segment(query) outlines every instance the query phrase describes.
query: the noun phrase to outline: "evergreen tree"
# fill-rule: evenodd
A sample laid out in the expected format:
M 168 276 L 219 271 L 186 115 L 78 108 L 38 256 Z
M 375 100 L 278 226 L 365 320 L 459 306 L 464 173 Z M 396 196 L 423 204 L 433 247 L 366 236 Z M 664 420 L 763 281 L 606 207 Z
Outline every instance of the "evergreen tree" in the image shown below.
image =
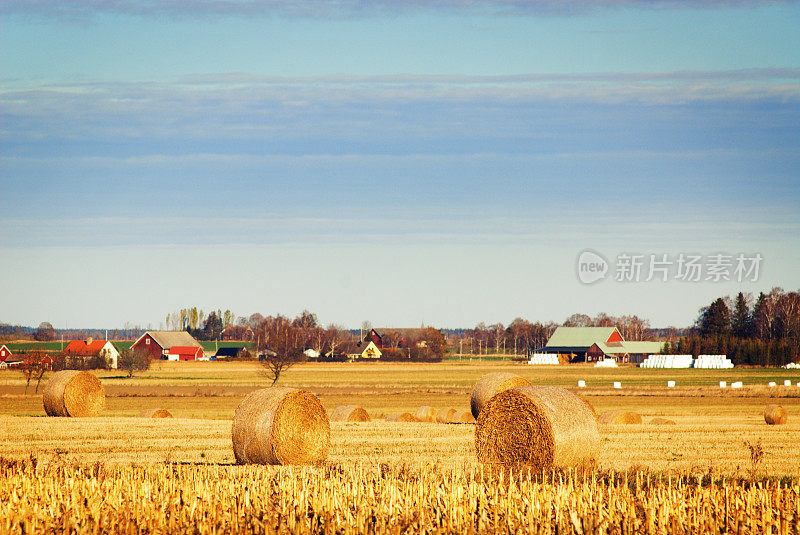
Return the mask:
M 217 340 L 221 336 L 223 329 L 223 322 L 221 316 L 214 312 L 211 312 L 207 318 L 203 330 L 203 338 L 206 340 Z
M 703 315 L 700 320 L 700 329 L 702 337 L 714 337 L 727 335 L 730 331 L 730 311 L 722 298 L 717 298 L 708 309 L 704 311 Z
M 741 338 L 747 338 L 751 332 L 751 322 L 750 311 L 747 302 L 742 292 L 739 292 L 736 298 L 731 323 L 732 334 L 736 337 Z

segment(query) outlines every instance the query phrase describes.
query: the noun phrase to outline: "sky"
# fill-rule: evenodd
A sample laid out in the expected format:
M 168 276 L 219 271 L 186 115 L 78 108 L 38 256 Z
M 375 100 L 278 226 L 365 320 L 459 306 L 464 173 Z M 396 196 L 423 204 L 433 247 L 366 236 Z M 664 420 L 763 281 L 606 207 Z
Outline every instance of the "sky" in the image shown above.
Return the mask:
M 229 309 L 238 315 L 316 312 L 321 323 L 344 325 L 471 327 L 479 322 L 562 321 L 572 313 L 638 314 L 656 327 L 692 325 L 700 308 L 719 296 L 800 287 L 800 2 L 788 1 L 487 0 L 333 1 L 233 0 L 9 1 L 0 4 L 0 322 L 35 326 L 45 320 L 60 328 L 162 327 L 166 314 L 187 306 Z M 582 280 L 579 256 L 588 249 L 606 261 L 606 277 L 589 285 Z M 682 260 L 695 256 L 703 271 L 698 281 L 684 275 Z M 669 269 L 663 276 L 649 276 L 658 259 Z

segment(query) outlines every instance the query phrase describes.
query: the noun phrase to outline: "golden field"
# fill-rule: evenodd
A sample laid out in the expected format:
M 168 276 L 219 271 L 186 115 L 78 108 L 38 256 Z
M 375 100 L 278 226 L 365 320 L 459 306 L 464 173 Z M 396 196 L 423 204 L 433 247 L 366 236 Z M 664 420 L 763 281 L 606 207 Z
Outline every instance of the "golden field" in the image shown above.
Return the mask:
M 0 492 L 11 497 L 0 512 L 0 532 L 135 532 L 214 531 L 365 533 L 476 532 L 663 533 L 712 531 L 798 533 L 800 454 L 800 388 L 766 388 L 766 381 L 800 380 L 785 370 L 643 370 L 625 367 L 610 371 L 578 366 L 544 369 L 518 365 L 476 364 L 337 364 L 296 366 L 280 379 L 279 385 L 302 387 L 317 394 L 329 412 L 339 404 L 352 403 L 363 406 L 375 420 L 368 423 L 331 423 L 331 452 L 322 467 L 235 467 L 231 442 L 231 417 L 246 392 L 269 385 L 253 363 L 161 363 L 131 380 L 111 371 L 101 374 L 107 393 L 106 410 L 101 418 L 45 418 L 40 395 L 20 395 L 21 374 L 0 371 Z M 564 385 L 592 402 L 597 410 L 622 409 L 641 413 L 644 425 L 599 425 L 603 447 L 595 470 L 581 474 L 558 472 L 549 475 L 515 476 L 513 484 L 484 473 L 474 454 L 474 425 L 384 422 L 384 415 L 428 405 L 468 409 L 471 386 L 484 373 L 501 370 L 515 372 L 538 384 Z M 779 403 L 789 411 L 788 425 L 766 426 L 762 414 L 767 403 Z M 143 408 L 167 408 L 175 419 L 145 419 L 135 417 Z M 719 390 L 718 380 L 745 382 L 741 391 Z M 653 416 L 675 420 L 675 426 L 648 425 Z M 754 463 L 750 447 L 759 445 L 764 453 Z M 579 378 L 587 381 L 587 389 L 573 388 Z M 623 381 L 623 391 L 611 389 L 612 381 Z M 677 388 L 666 389 L 666 380 L 677 380 Z

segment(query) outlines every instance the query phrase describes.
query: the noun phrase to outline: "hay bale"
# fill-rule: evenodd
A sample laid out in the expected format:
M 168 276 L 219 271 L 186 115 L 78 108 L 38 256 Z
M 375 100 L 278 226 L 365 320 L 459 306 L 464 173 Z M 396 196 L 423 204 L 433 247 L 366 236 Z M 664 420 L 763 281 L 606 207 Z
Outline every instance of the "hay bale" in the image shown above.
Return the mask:
M 537 469 L 586 465 L 593 462 L 600 448 L 600 440 L 596 419 L 583 401 L 567 390 L 559 387 L 524 387 L 501 392 L 489 400 L 477 419 L 476 436 L 476 451 L 480 462 L 532 467 Z
M 415 417 L 417 421 L 422 422 L 435 422 L 436 420 L 437 413 L 435 408 L 431 406 L 420 406 L 416 412 Z
M 781 405 L 771 404 L 766 407 L 764 415 L 765 422 L 770 425 L 782 425 L 787 423 L 788 416 L 786 411 Z
M 608 424 L 642 424 L 642 418 L 640 414 L 618 410 L 614 410 L 612 411 L 607 411 L 600 415 L 598 419 L 599 423 Z
M 406 412 L 401 413 L 393 414 L 386 418 L 386 421 L 399 422 L 416 422 L 417 420 L 413 414 Z
M 455 411 L 448 420 L 447 423 L 452 424 L 475 424 L 475 419 L 472 415 L 471 411 Z
M 589 408 L 593 415 L 596 420 L 598 417 L 597 413 L 591 402 L 584 398 L 580 398 L 586 405 Z
M 437 411 L 436 418 L 436 423 L 448 423 L 451 418 L 457 413 L 456 409 L 450 408 L 444 408 Z
M 658 417 L 651 419 L 650 424 L 653 425 L 676 425 L 676 422 L 670 419 L 669 419 Z
M 369 422 L 371 419 L 367 412 L 361 407 L 356 405 L 343 405 L 335 408 L 332 412 L 330 418 L 331 421 L 362 422 Z
M 504 391 L 515 388 L 532 386 L 529 381 L 515 374 L 503 372 L 493 372 L 485 375 L 478 380 L 473 389 L 471 397 L 471 410 L 473 417 L 477 419 L 482 409 L 491 398 L 497 394 Z
M 157 408 L 155 409 L 150 409 L 140 412 L 138 416 L 142 418 L 173 418 L 173 415 L 165 409 Z
M 325 410 L 318 398 L 310 392 L 291 388 L 267 388 L 253 391 L 238 405 L 233 420 L 232 431 L 233 451 L 238 464 L 250 463 L 280 465 L 317 464 L 323 461 L 327 456 L 330 445 L 330 424 Z
M 72 370 L 63 370 L 52 375 L 43 392 L 43 402 L 45 411 L 48 416 L 75 417 L 88 417 L 100 415 L 105 406 L 105 390 L 99 379 L 94 375 L 88 372 Z

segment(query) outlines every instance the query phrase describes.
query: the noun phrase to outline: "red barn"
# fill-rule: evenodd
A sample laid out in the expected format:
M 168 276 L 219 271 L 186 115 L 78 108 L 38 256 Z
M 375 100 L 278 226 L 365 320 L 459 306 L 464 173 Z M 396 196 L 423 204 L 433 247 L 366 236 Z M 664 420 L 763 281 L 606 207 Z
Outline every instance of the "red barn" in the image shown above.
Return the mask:
M 1 345 L 3 346 L 0 346 L 0 362 L 4 362 L 7 358 L 12 356 L 13 354 L 5 345 Z
M 169 351 L 173 346 L 182 347 L 194 347 L 202 349 L 201 345 L 186 331 L 147 331 L 138 339 L 132 344 L 131 349 L 135 351 L 142 351 L 149 355 L 153 359 L 161 359 L 166 358 Z
M 202 347 L 188 346 L 172 346 L 167 353 L 167 360 L 179 360 L 183 361 L 192 360 L 197 360 L 203 357 L 203 351 Z

